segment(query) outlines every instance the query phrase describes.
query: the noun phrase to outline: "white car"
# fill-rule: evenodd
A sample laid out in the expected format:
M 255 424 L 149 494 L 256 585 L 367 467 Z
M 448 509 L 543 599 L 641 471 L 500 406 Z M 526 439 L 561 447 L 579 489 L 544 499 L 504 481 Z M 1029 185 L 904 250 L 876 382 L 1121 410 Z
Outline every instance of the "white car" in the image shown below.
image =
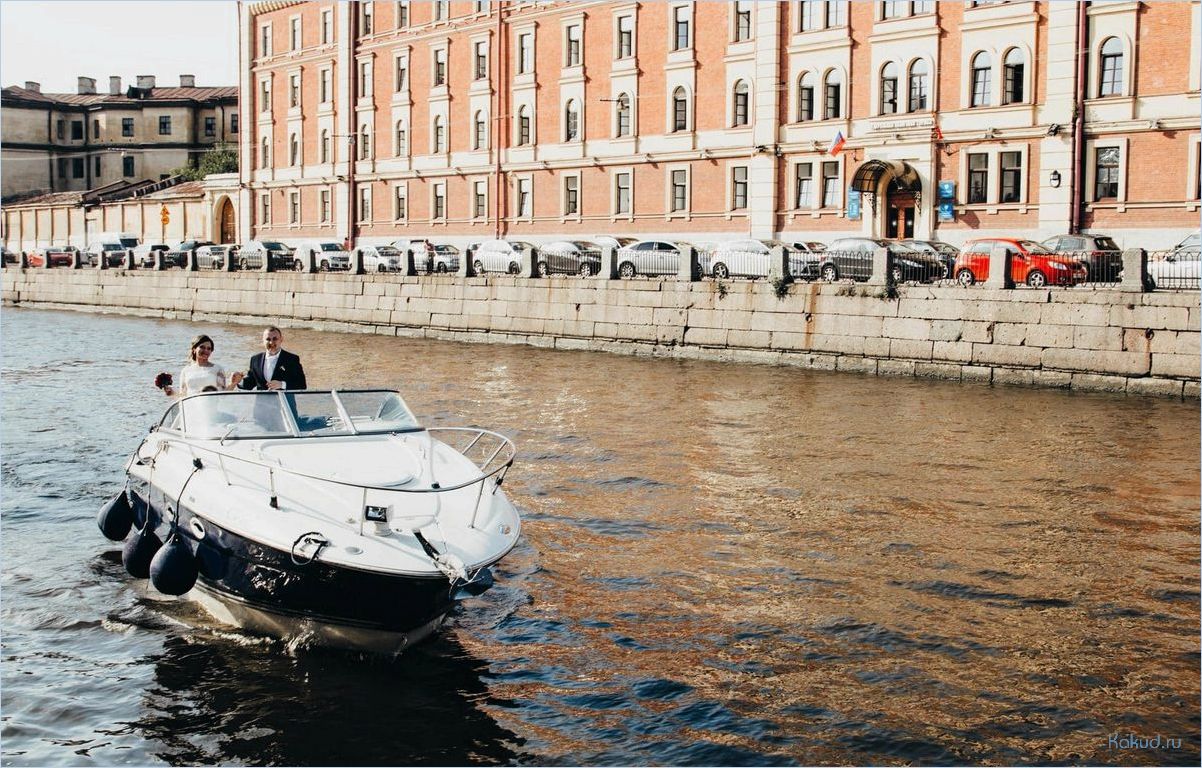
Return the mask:
M 690 243 L 679 241 L 642 240 L 618 249 L 616 256 L 619 277 L 627 279 L 640 275 L 674 275 L 679 273 L 681 255 L 684 249 L 693 247 Z
M 236 258 L 238 250 L 237 245 L 224 244 L 220 245 L 204 245 L 197 248 L 195 256 L 197 269 L 212 269 L 217 270 L 224 269 L 230 259 Z
M 1193 233 L 1183 240 L 1162 258 L 1149 259 L 1147 267 L 1149 288 L 1165 289 L 1180 288 L 1199 289 L 1202 275 L 1202 261 L 1199 256 L 1202 252 L 1202 236 L 1198 233 Z
M 360 250 L 363 258 L 363 267 L 366 272 L 393 272 L 400 271 L 404 264 L 404 258 L 401 251 L 392 246 L 385 245 L 377 246 L 362 246 Z
M 779 241 L 772 240 L 744 239 L 719 242 L 701 253 L 700 260 L 703 274 L 720 279 L 735 276 L 758 278 L 767 277 L 769 273 L 771 249 L 775 247 L 785 248 L 786 254 L 790 252 L 789 246 Z
M 351 265 L 349 252 L 345 250 L 341 242 L 318 240 L 304 240 L 294 250 L 294 259 L 301 265 L 298 269 L 303 269 L 304 260 L 312 255 L 314 268 L 320 271 L 343 270 L 349 270 Z
M 473 267 L 477 275 L 492 272 L 515 274 L 520 272 L 523 251 L 537 252 L 536 248 L 528 242 L 515 240 L 493 240 L 480 243 L 473 253 Z

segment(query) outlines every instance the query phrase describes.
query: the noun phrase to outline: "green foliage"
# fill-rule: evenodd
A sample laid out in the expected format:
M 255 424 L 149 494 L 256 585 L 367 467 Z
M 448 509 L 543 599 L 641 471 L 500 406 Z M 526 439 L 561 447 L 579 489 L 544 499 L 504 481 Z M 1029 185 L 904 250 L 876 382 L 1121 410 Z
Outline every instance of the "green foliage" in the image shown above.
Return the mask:
M 186 165 L 172 170 L 168 173 L 173 176 L 181 176 L 188 181 L 203 179 L 206 175 L 215 174 L 232 173 L 238 171 L 238 157 L 236 149 L 223 145 L 219 146 L 206 152 L 200 157 L 199 163 L 193 156 Z
M 716 284 L 717 292 L 720 300 L 724 298 L 728 295 L 729 290 L 727 285 L 723 281 L 718 281 Z
M 771 284 L 775 295 L 778 299 L 782 299 L 789 294 L 789 287 L 792 281 L 788 278 L 782 277 L 772 279 Z

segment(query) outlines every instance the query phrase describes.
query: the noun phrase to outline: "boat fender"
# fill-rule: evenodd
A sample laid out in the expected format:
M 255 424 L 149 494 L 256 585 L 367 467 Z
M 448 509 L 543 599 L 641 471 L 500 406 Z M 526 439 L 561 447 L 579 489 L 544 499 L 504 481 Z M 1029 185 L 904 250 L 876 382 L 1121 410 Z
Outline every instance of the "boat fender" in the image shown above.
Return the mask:
M 122 562 L 128 573 L 135 578 L 148 578 L 151 560 L 163 544 L 153 530 L 153 523 L 149 518 L 141 530 L 136 529 L 125 541 L 122 554 Z
M 149 571 L 150 580 L 155 589 L 164 594 L 178 596 L 188 592 L 196 582 L 198 574 L 196 559 L 184 538 L 176 531 L 171 534 L 166 544 L 159 549 L 150 562 Z
M 126 491 L 124 489 L 103 505 L 98 514 L 97 523 L 104 536 L 112 541 L 121 541 L 125 539 L 133 525 L 134 519 L 134 513 L 128 499 Z

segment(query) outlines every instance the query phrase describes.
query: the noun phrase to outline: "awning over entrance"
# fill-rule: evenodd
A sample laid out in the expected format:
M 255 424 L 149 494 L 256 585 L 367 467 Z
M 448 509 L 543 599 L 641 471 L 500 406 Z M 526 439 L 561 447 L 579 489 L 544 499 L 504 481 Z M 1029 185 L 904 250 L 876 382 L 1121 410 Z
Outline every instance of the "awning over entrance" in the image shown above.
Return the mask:
M 881 179 L 888 177 L 893 184 L 893 191 L 921 191 L 921 182 L 916 170 L 905 161 L 885 160 L 868 160 L 857 169 L 851 183 L 851 188 L 866 194 L 876 194 L 880 188 Z

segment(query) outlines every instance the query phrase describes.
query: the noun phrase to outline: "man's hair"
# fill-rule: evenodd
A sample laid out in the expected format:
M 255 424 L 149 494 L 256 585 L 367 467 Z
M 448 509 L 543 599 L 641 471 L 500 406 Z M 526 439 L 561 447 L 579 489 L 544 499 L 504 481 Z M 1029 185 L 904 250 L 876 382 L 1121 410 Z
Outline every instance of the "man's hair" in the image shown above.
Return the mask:
M 266 333 L 275 331 L 274 332 L 278 334 L 282 337 L 282 331 L 277 327 L 273 326 L 269 326 L 264 329 L 265 334 Z

